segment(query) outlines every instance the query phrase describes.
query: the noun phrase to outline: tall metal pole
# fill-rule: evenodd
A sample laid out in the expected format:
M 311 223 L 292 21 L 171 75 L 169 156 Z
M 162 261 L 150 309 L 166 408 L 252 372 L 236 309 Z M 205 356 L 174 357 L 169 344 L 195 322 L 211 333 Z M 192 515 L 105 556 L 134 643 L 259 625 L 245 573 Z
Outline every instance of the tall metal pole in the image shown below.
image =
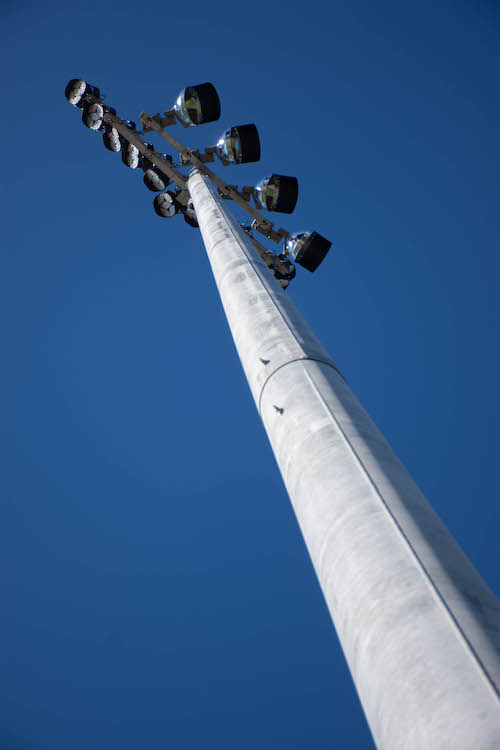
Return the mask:
M 383 750 L 499 750 L 500 740 L 500 604 L 459 547 L 350 390 L 336 366 L 269 271 L 235 219 L 218 198 L 207 177 L 194 170 L 187 181 L 211 266 L 241 362 L 285 483 L 378 749 Z

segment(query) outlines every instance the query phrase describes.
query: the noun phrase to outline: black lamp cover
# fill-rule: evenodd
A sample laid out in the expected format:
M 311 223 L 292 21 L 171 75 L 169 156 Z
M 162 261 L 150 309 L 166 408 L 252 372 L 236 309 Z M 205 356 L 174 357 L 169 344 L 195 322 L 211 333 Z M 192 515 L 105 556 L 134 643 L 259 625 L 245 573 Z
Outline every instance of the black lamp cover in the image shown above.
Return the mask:
M 254 195 L 257 205 L 262 208 L 271 211 L 291 214 L 295 208 L 298 196 L 298 182 L 296 178 L 282 175 L 273 174 L 269 177 L 263 179 L 255 186 Z
M 219 155 L 224 159 L 234 164 L 239 164 L 259 161 L 260 157 L 260 141 L 257 129 L 254 124 L 248 124 L 246 125 L 234 126 L 225 132 L 216 144 L 216 148 Z
M 241 126 L 237 126 L 236 130 L 239 136 L 241 145 L 241 163 L 259 162 L 261 153 L 259 135 L 255 124 L 248 124 Z
M 312 232 L 301 247 L 296 258 L 296 262 L 310 272 L 314 272 L 324 259 L 330 248 L 332 243 L 317 232 Z
M 201 107 L 202 117 L 201 124 L 215 121 L 220 118 L 221 110 L 220 101 L 216 90 L 212 83 L 207 82 L 193 87 L 196 91 L 198 95 Z
M 187 125 L 194 126 L 213 121 L 218 120 L 220 116 L 220 101 L 216 90 L 213 84 L 207 82 L 199 85 L 186 87 L 180 94 L 174 106 L 175 111 L 181 120 Z

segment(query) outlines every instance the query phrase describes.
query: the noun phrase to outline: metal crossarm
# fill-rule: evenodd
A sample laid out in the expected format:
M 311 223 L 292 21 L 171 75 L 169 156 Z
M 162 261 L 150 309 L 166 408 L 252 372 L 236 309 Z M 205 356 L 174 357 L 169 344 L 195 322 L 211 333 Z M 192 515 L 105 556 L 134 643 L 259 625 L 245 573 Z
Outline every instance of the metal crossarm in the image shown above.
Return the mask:
M 230 186 L 222 180 L 197 157 L 193 151 L 183 145 L 164 128 L 154 118 L 143 112 L 140 116 L 141 125 L 148 130 L 153 130 L 166 140 L 171 146 L 177 150 L 182 157 L 184 162 L 187 162 L 211 179 L 217 186 L 220 190 L 222 195 L 233 200 L 247 213 L 254 219 L 253 228 L 275 242 L 280 243 L 289 233 L 281 229 L 276 232 L 273 228 L 274 225 L 268 220 L 263 217 L 251 206 Z
M 187 182 L 186 177 L 182 174 L 158 153 L 150 148 L 146 142 L 133 130 L 132 130 L 117 116 L 106 110 L 103 120 L 116 129 L 120 134 L 124 138 L 131 143 L 159 169 L 164 174 L 171 180 L 184 190 Z

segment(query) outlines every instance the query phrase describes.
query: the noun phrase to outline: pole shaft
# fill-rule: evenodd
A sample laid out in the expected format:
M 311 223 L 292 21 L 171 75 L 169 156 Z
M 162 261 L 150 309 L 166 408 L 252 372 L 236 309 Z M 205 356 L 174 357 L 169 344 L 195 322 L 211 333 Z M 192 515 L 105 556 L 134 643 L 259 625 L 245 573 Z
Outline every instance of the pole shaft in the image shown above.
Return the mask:
M 492 750 L 500 748 L 500 604 L 454 540 L 350 390 L 340 372 L 274 278 L 225 205 L 220 202 L 207 178 L 194 170 L 187 181 L 210 262 L 236 347 L 311 557 L 372 732 L 379 750 Z

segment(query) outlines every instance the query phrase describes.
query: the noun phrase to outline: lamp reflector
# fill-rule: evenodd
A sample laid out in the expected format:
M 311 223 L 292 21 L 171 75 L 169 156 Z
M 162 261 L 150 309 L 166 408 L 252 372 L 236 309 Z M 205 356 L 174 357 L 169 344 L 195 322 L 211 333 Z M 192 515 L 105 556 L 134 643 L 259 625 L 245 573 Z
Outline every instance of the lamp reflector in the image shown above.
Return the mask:
M 290 214 L 295 208 L 298 196 L 298 183 L 297 178 L 274 174 L 258 182 L 254 190 L 254 197 L 258 208 Z
M 234 126 L 225 132 L 216 144 L 216 148 L 220 157 L 234 164 L 239 164 L 259 161 L 260 157 L 260 141 L 257 129 L 254 124 L 246 124 L 248 125 Z
M 181 121 L 188 126 L 194 126 L 213 121 L 218 120 L 220 116 L 220 101 L 215 87 L 210 83 L 206 83 L 193 86 L 187 87 L 181 91 L 173 109 Z

